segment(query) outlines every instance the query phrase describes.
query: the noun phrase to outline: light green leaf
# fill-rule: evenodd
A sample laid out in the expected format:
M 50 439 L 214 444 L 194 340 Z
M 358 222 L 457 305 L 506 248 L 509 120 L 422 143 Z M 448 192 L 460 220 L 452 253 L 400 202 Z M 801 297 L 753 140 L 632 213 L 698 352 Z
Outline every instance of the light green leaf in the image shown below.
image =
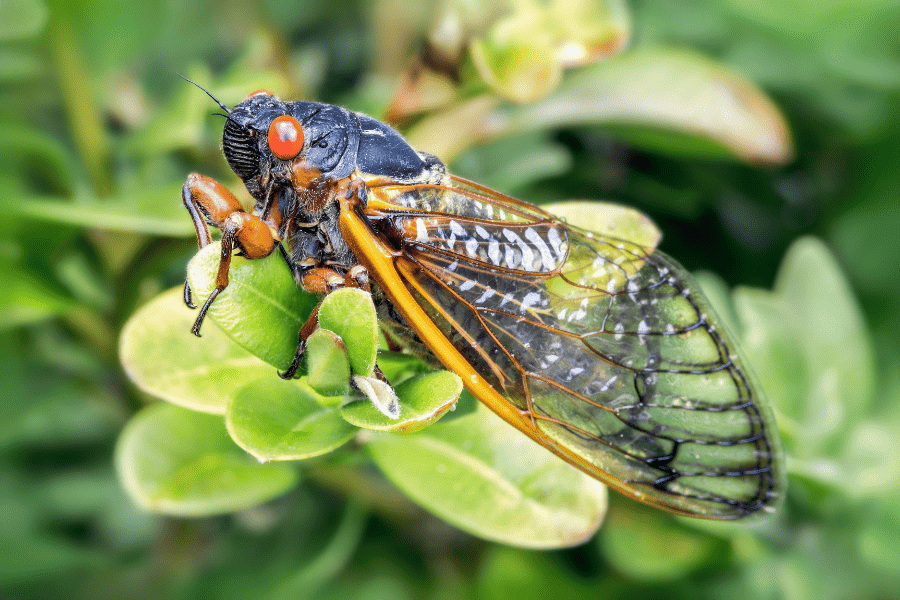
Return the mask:
M 648 253 L 655 249 L 662 238 L 662 233 L 648 216 L 633 208 L 618 204 L 592 201 L 565 201 L 541 205 L 544 209 L 564 219 L 567 223 L 586 230 L 619 239 L 627 240 L 644 247 Z
M 183 302 L 182 287 L 171 289 L 148 303 L 130 318 L 124 327 L 120 339 L 120 359 L 127 374 L 138 387 L 148 393 L 183 407 L 206 412 L 224 414 L 229 402 L 242 387 L 255 379 L 264 378 L 268 381 L 280 381 L 273 368 L 236 344 L 216 327 L 207 325 L 200 339 L 189 333 L 198 311 L 188 309 Z
M 661 131 L 672 131 L 683 141 L 685 135 L 709 141 L 744 161 L 752 163 L 780 164 L 788 161 L 794 153 L 787 122 L 772 101 L 757 87 L 727 70 L 724 66 L 698 54 L 682 50 L 648 48 L 634 51 L 584 68 L 566 78 L 558 89 L 543 99 L 531 105 L 507 107 L 494 115 L 495 135 L 507 135 L 513 132 L 575 125 L 614 124 L 631 128 L 651 128 L 657 133 L 653 146 L 662 144 Z
M 606 510 L 606 487 L 549 453 L 481 406 L 475 413 L 407 436 L 379 434 L 368 446 L 375 461 L 389 479 L 416 502 L 445 520 L 476 536 L 516 546 L 545 549 L 572 546 L 583 542 L 597 530 Z
M 734 296 L 738 315 L 744 329 L 744 351 L 753 358 L 753 365 L 774 405 L 786 419 L 783 423 L 796 438 L 794 452 L 797 457 L 814 457 L 825 451 L 834 451 L 834 443 L 845 438 L 848 430 L 865 411 L 871 400 L 874 389 L 874 366 L 871 345 L 861 311 L 845 278 L 831 254 L 821 241 L 813 238 L 802 238 L 793 244 L 783 262 L 773 292 L 747 289 L 736 289 Z
M 896 559 L 900 546 L 900 502 L 896 495 L 887 502 L 877 506 L 864 517 L 866 521 L 859 534 L 854 536 L 862 560 L 889 576 L 893 582 L 900 578 L 900 563 Z
M 208 315 L 229 337 L 258 357 L 281 370 L 287 369 L 295 354 L 298 343 L 298 333 L 318 302 L 317 296 L 305 292 L 297 286 L 283 258 L 275 251 L 266 258 L 249 261 L 237 256 L 232 258 L 229 274 L 230 284 L 211 305 Z M 219 264 L 221 249 L 220 242 L 213 242 L 197 253 L 188 265 L 188 278 L 197 303 L 202 303 L 215 288 L 215 279 Z M 210 328 L 207 322 L 202 332 Z
M 400 413 L 399 418 L 391 419 L 380 411 L 367 399 L 355 400 L 341 408 L 341 416 L 349 422 L 363 428 L 400 433 L 409 433 L 418 431 L 439 419 L 454 406 L 462 390 L 462 382 L 459 376 L 448 371 L 434 371 L 409 378 L 394 388 L 399 399 Z
M 307 366 L 307 383 L 318 393 L 325 396 L 335 396 L 346 394 L 349 390 L 350 376 L 350 365 L 347 353 L 347 349 L 340 337 L 330 331 L 323 329 L 318 329 L 308 338 L 304 356 Z
M 46 4 L 40 0 L 4 0 L 0 5 L 0 40 L 9 40 L 30 37 L 40 32 L 46 25 L 48 13 Z
M 372 373 L 375 364 L 379 340 L 379 329 L 376 312 L 370 294 L 356 288 L 342 288 L 328 294 L 321 304 L 318 315 L 319 326 L 338 335 L 343 341 L 347 349 L 352 370 L 356 374 L 367 376 Z
M 852 497 L 861 497 L 879 495 L 894 497 L 900 485 L 900 454 L 896 449 L 897 441 L 900 437 L 900 424 L 864 421 L 847 434 L 846 442 L 842 450 L 842 460 L 844 471 L 841 475 L 841 483 Z
M 122 432 L 116 446 L 115 461 L 119 477 L 130 496 L 147 510 L 177 516 L 195 517 L 228 513 L 260 504 L 288 490 L 297 483 L 297 473 L 288 466 L 276 463 L 261 465 L 234 444 L 227 432 L 221 417 L 190 411 L 172 405 L 160 404 L 146 408 L 135 416 Z
M 316 397 L 304 386 L 285 381 L 266 381 L 260 380 L 249 384 L 237 393 L 226 414 L 226 426 L 234 441 L 248 452 L 262 461 L 273 460 L 299 460 L 321 455 L 332 451 L 352 439 L 358 429 L 341 418 L 336 407 L 323 407 L 317 402 Z

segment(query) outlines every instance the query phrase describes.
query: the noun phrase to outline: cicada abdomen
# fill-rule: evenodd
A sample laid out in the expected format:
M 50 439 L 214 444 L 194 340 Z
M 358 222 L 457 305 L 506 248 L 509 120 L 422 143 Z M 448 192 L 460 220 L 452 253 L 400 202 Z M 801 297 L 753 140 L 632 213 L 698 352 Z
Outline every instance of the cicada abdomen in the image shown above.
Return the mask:
M 422 310 L 405 322 L 442 363 L 460 373 L 473 394 L 536 441 L 614 488 L 644 502 L 687 515 L 731 520 L 774 505 L 780 492 L 779 447 L 773 419 L 762 394 L 688 273 L 665 254 L 629 241 L 575 229 L 538 208 L 453 177 L 443 185 L 372 185 L 364 211 L 395 250 L 389 264 L 397 279 L 383 291 L 403 315 L 403 305 L 413 303 Z M 361 262 L 367 262 L 366 249 L 350 241 Z M 435 328 L 421 326 L 423 313 Z

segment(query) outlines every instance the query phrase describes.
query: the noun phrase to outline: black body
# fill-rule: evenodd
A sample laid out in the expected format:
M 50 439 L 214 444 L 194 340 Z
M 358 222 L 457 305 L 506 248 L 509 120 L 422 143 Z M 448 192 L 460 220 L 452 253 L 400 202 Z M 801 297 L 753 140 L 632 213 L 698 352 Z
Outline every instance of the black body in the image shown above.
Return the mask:
M 415 151 L 395 129 L 371 117 L 328 104 L 301 101 L 283 102 L 268 94 L 260 93 L 251 96 L 229 111 L 223 134 L 223 151 L 229 164 L 256 200 L 255 212 L 265 218 L 271 203 L 277 203 L 283 218 L 280 233 L 287 244 L 290 265 L 298 281 L 314 259 L 319 264 L 345 270 L 357 262 L 339 233 L 337 222 L 339 209 L 337 200 L 321 203 L 336 182 L 349 177 L 358 169 L 361 173 L 382 176 L 401 183 L 439 182 L 445 174 L 445 167 L 437 157 Z M 274 118 L 286 114 L 293 116 L 303 126 L 304 144 L 299 155 L 309 167 L 321 173 L 307 187 L 296 189 L 292 183 L 292 160 L 279 160 L 269 149 L 266 135 Z

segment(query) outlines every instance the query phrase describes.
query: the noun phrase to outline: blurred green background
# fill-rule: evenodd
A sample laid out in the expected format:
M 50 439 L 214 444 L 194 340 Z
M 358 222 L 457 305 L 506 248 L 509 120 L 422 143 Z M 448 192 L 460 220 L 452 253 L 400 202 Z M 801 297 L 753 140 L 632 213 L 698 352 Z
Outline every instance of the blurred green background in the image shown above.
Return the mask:
M 493 3 L 376 1 L 58 2 L 7 0 L 0 4 L 0 375 L 0 587 L 4 597 L 77 598 L 305 597 L 410 598 L 682 597 L 687 598 L 900 598 L 900 275 L 897 234 L 900 229 L 900 7 L 895 0 L 762 2 L 746 0 L 513 1 Z M 229 516 L 182 520 L 147 514 L 126 497 L 113 471 L 113 444 L 128 418 L 152 400 L 130 384 L 120 365 L 116 343 L 124 321 L 149 299 L 183 281 L 185 265 L 196 249 L 192 227 L 179 199 L 186 174 L 198 170 L 239 189 L 220 152 L 221 120 L 212 101 L 175 73 L 200 82 L 230 106 L 260 87 L 290 98 L 331 102 L 391 120 L 417 147 L 445 157 L 454 172 L 532 202 L 580 198 L 620 202 L 647 212 L 665 233 L 661 248 L 696 272 L 733 324 L 775 407 L 788 455 L 789 493 L 778 518 L 757 527 L 720 527 L 670 516 L 611 495 L 609 511 L 597 537 L 577 548 L 553 552 L 526 551 L 479 540 L 422 511 L 364 466 L 352 485 L 316 477 L 274 501 Z

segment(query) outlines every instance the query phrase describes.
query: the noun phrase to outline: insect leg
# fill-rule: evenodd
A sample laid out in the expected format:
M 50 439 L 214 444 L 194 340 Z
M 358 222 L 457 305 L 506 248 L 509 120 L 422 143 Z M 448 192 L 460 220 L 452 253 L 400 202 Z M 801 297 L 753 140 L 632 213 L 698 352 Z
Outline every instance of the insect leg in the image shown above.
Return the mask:
M 237 211 L 243 211 L 243 207 L 227 188 L 210 178 L 193 172 L 188 177 L 182 189 L 182 200 L 191 217 L 197 235 L 198 245 L 201 249 L 213 241 L 209 230 L 208 221 L 217 226 L 224 221 L 228 214 Z M 184 302 L 190 308 L 196 308 L 192 300 L 190 286 L 186 280 L 184 288 Z
M 210 306 L 220 292 L 226 288 L 229 282 L 228 274 L 230 267 L 235 234 L 235 226 L 230 218 L 223 229 L 223 236 L 221 242 L 221 256 L 216 278 L 216 286 L 204 303 L 191 330 L 194 335 L 200 337 L 200 328 Z
M 306 347 L 308 337 L 318 328 L 318 314 L 321 303 L 321 301 L 315 308 L 308 319 L 301 328 L 298 335 L 298 344 L 292 361 L 286 371 L 277 373 L 282 378 L 288 380 L 293 378 L 299 366 Z
M 222 251 L 216 278 L 216 287 L 206 300 L 191 330 L 197 337 L 209 307 L 221 291 L 227 287 L 232 253 L 235 244 L 247 259 L 263 258 L 272 252 L 277 245 L 278 238 L 271 225 L 256 216 L 245 212 L 239 201 L 221 184 L 210 178 L 194 173 L 189 176 L 182 189 L 183 203 L 191 215 L 197 234 L 199 247 L 203 248 L 213 241 L 207 225 L 212 224 L 222 230 Z M 190 288 L 186 281 L 184 295 L 187 306 L 194 308 Z
M 355 265 L 343 276 L 334 270 L 326 267 L 319 267 L 311 269 L 304 274 L 301 281 L 303 288 L 309 292 L 327 294 L 341 287 L 356 287 L 370 292 L 368 276 L 366 269 L 360 265 Z M 318 315 L 320 302 L 300 330 L 298 336 L 298 345 L 291 363 L 287 370 L 278 374 L 285 379 L 291 379 L 299 367 L 302 356 L 305 351 L 307 338 L 318 328 Z

